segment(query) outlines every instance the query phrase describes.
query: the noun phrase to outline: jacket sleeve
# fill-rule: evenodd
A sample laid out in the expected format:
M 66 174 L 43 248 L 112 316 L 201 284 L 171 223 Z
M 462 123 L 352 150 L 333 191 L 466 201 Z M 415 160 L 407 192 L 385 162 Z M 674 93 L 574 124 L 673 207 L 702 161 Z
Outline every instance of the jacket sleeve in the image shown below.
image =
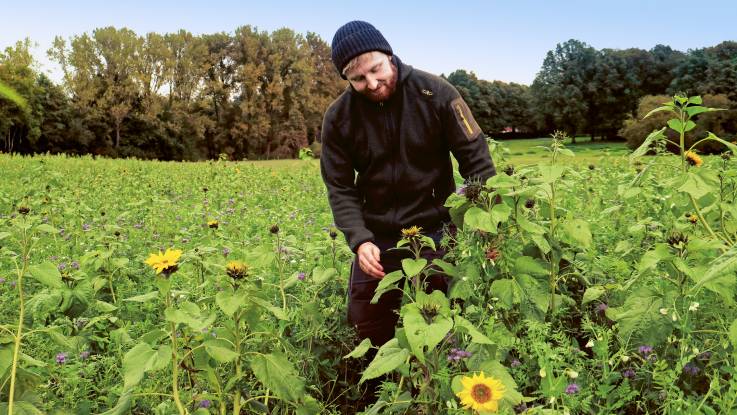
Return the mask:
M 477 181 L 483 184 L 489 178 L 497 174 L 484 134 L 472 115 L 468 106 L 455 88 L 447 83 L 448 93 L 443 95 L 447 98 L 442 102 L 441 115 L 446 135 L 450 149 L 459 164 L 459 172 L 466 182 Z
M 327 189 L 329 202 L 336 226 L 343 233 L 350 248 L 354 253 L 363 242 L 374 240 L 374 234 L 365 227 L 362 211 L 362 198 L 355 184 L 355 174 L 350 155 L 346 150 L 337 129 L 330 120 L 328 111 L 325 116 L 321 132 L 321 139 L 322 143 L 320 160 L 321 174 Z

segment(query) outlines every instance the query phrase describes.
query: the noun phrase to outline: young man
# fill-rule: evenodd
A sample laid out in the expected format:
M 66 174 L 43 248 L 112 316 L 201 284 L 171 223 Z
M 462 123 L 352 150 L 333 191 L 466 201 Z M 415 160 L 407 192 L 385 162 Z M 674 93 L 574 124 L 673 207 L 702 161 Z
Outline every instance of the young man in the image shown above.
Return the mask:
M 332 60 L 341 76 L 351 84 L 326 110 L 322 128 L 321 173 L 326 186 L 336 226 L 343 232 L 350 248 L 356 255 L 350 278 L 348 316 L 361 338 L 370 338 L 373 346 L 380 346 L 393 337 L 402 295 L 396 290 L 383 295 L 377 304 L 369 304 L 380 279 L 388 273 L 401 268 L 401 259 L 409 256 L 401 251 L 386 251 L 397 244 L 401 229 L 416 226 L 423 227 L 423 233 L 439 241 L 443 226 L 451 220 L 444 202 L 455 189 L 450 153 L 457 159 L 461 175 L 468 181 L 484 181 L 496 173 L 484 135 L 457 90 L 445 80 L 402 63 L 383 36 L 373 25 L 361 21 L 352 21 L 339 28 L 332 41 Z M 444 279 L 434 279 L 429 289 L 448 290 Z M 443 251 L 427 252 L 426 257 L 430 259 L 443 255 Z

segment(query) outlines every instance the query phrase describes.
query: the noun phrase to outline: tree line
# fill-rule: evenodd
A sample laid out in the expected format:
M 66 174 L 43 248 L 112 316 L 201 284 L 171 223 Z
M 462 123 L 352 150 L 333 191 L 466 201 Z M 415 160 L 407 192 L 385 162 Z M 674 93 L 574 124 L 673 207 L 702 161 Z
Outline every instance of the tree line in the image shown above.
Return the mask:
M 246 25 L 230 33 L 194 35 L 184 30 L 175 33 L 139 35 L 126 28 L 105 27 L 66 39 L 57 36 L 47 55 L 60 66 L 64 79 L 57 85 L 41 72 L 31 53 L 32 43 L 28 38 L 0 52 L 0 82 L 11 87 L 27 101 L 22 107 L 0 97 L 0 151 L 28 154 L 46 152 L 182 160 L 211 159 L 221 157 L 233 159 L 295 158 L 301 148 L 311 146 L 318 152 L 321 118 L 326 107 L 347 86 L 332 66 L 329 45 L 315 33 L 299 34 L 287 28 L 268 33 Z M 578 40 L 568 40 L 548 52 L 532 85 L 481 80 L 472 72 L 457 70 L 446 77 L 463 95 L 484 131 L 493 137 L 540 136 L 560 128 L 572 136 L 583 133 L 602 138 L 622 137 L 622 127 L 636 119 L 641 98 L 665 93 L 708 94 L 722 96 L 731 107 L 737 100 L 737 42 L 724 42 L 716 46 L 682 52 L 660 44 L 651 49 L 598 50 Z

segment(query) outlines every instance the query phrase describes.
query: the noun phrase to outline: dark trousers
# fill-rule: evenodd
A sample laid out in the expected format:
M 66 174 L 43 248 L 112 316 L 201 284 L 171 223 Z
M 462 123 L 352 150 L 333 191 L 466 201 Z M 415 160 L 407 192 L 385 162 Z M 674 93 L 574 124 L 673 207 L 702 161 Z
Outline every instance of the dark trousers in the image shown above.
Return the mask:
M 351 277 L 349 281 L 348 318 L 349 323 L 354 326 L 360 339 L 369 338 L 373 346 L 380 346 L 394 337 L 395 327 L 399 318 L 398 311 L 401 304 L 403 293 L 399 290 L 394 290 L 384 293 L 376 304 L 370 303 L 380 280 L 370 276 L 361 270 L 356 257 L 352 265 Z M 381 251 L 380 262 L 385 274 L 402 269 L 401 264 L 402 259 L 411 258 L 413 254 L 406 250 L 388 250 L 396 246 L 398 238 L 375 236 L 375 243 Z M 435 274 L 425 280 L 427 294 L 437 289 L 447 293 L 448 285 L 447 277 L 440 274 Z M 426 249 L 420 254 L 431 263 L 434 258 L 441 258 L 446 252 L 441 249 L 434 251 Z M 433 239 L 438 247 L 442 234 L 442 230 L 426 234 Z M 406 279 L 400 282 L 400 286 L 406 283 Z

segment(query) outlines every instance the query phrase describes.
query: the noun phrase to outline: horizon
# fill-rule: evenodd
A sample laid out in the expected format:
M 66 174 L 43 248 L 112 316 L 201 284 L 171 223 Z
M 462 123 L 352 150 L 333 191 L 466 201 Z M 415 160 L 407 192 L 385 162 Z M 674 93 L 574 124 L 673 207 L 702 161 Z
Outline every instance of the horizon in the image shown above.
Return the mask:
M 61 70 L 45 55 L 56 35 L 67 39 L 104 27 L 128 28 L 140 35 L 150 32 L 169 33 L 184 29 L 196 35 L 221 32 L 233 33 L 237 27 L 249 25 L 260 31 L 270 32 L 286 27 L 302 35 L 314 31 L 329 45 L 336 30 L 349 20 L 366 20 L 381 31 L 399 57 L 412 66 L 440 75 L 463 69 L 474 73 L 480 79 L 530 85 L 538 72 L 547 52 L 569 39 L 577 39 L 599 50 L 636 48 L 648 50 L 659 44 L 684 52 L 737 39 L 730 29 L 737 18 L 737 9 L 725 1 L 710 2 L 708 6 L 689 10 L 689 22 L 710 21 L 704 24 L 683 23 L 683 27 L 665 18 L 682 10 L 687 1 L 623 1 L 616 4 L 592 4 L 582 1 L 566 1 L 553 5 L 540 1 L 523 1 L 512 4 L 497 2 L 473 2 L 464 5 L 463 15 L 456 15 L 447 12 L 458 10 L 431 3 L 417 9 L 414 2 L 375 1 L 372 8 L 361 7 L 352 12 L 346 11 L 345 3 L 322 2 L 306 4 L 287 0 L 284 7 L 278 8 L 261 3 L 225 1 L 218 10 L 194 1 L 175 2 L 167 0 L 151 4 L 138 0 L 120 4 L 105 4 L 84 0 L 64 4 L 42 1 L 3 7 L 11 18 L 0 27 L 0 51 L 27 37 L 34 43 L 33 54 L 42 71 L 58 84 L 61 80 Z

